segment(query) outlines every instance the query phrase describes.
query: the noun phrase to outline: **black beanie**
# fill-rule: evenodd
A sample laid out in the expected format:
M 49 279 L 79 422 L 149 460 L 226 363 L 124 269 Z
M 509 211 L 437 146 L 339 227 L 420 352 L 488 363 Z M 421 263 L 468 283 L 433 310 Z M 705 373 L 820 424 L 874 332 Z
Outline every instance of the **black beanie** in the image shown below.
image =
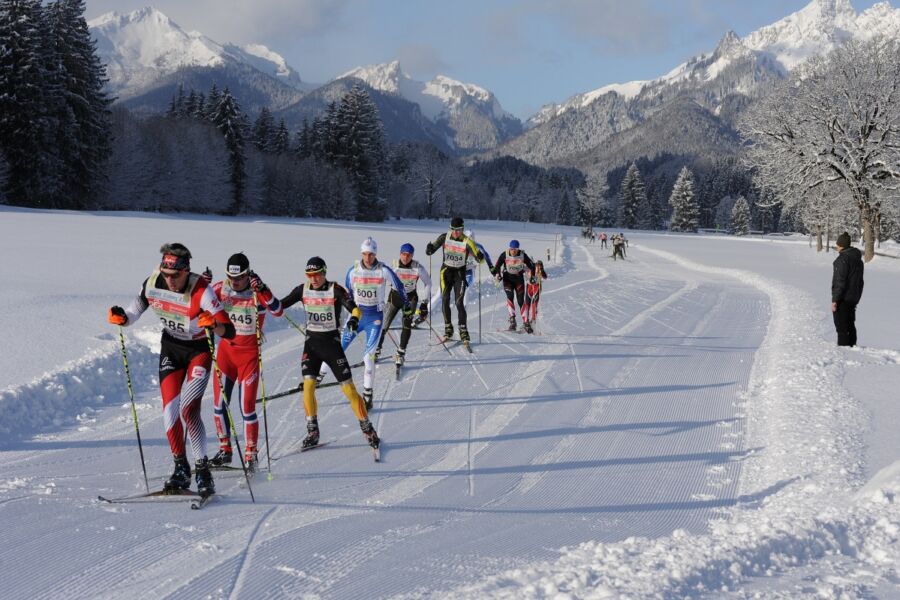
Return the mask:
M 462 218 L 460 217 L 453 217 L 450 223 L 450 227 L 456 229 L 460 229 L 464 228 L 464 222 Z
M 232 255 L 228 260 L 226 268 L 226 275 L 234 277 L 244 275 L 249 269 L 249 259 L 242 253 L 240 252 Z
M 844 232 L 839 235 L 836 242 L 839 247 L 843 248 L 849 248 L 851 245 L 851 240 L 850 236 L 848 232 Z

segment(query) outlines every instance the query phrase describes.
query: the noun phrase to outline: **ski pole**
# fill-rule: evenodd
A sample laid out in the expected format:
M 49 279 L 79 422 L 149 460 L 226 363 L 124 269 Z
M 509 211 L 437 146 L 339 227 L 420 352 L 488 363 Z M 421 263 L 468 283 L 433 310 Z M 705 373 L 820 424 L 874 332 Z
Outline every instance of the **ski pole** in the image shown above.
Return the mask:
M 266 404 L 267 400 L 263 375 L 262 342 L 261 328 L 258 311 L 256 318 L 256 331 L 258 351 L 259 369 L 259 377 L 261 389 L 264 420 L 264 433 L 266 445 L 267 467 L 268 472 L 267 479 L 272 480 L 270 449 L 268 433 Z M 253 293 L 254 306 L 259 306 L 256 292 Z
M 291 325 L 303 335 L 306 336 L 306 330 L 295 322 L 285 313 L 281 314 L 289 323 Z
M 429 327 L 445 350 L 452 356 L 452 353 L 446 345 L 446 340 L 440 336 L 436 330 L 432 327 L 430 323 L 429 322 Z
M 480 346 L 482 340 L 481 336 L 482 324 L 482 317 L 481 294 L 481 288 L 482 284 L 481 277 L 481 263 L 478 263 L 478 318 L 479 330 L 478 334 L 479 336 L 478 341 Z
M 393 344 L 399 349 L 399 345 L 396 340 L 394 336 L 390 331 L 391 330 L 386 330 L 387 333 Z
M 128 390 L 130 398 L 133 418 L 134 422 L 144 478 L 145 478 L 145 486 L 148 494 L 150 492 L 141 439 L 139 428 L 138 420 L 134 398 L 132 382 L 127 356 L 123 331 L 123 327 L 119 324 L 120 347 L 124 365 Z
M 240 445 L 234 421 L 229 408 L 229 399 L 221 379 L 221 372 L 218 366 L 213 339 L 213 334 L 211 330 L 207 330 L 207 339 L 216 376 L 222 396 L 223 403 L 231 428 L 232 435 L 236 446 L 244 473 L 251 499 L 255 504 L 255 499 L 250 482 L 250 479 Z
M 433 277 L 432 258 L 433 255 L 429 255 L 429 276 Z M 431 310 L 429 310 L 428 315 L 428 322 L 429 328 L 433 331 L 431 316 Z M 443 286 L 442 278 L 439 282 L 439 289 L 442 293 Z M 429 299 L 429 305 L 431 300 Z

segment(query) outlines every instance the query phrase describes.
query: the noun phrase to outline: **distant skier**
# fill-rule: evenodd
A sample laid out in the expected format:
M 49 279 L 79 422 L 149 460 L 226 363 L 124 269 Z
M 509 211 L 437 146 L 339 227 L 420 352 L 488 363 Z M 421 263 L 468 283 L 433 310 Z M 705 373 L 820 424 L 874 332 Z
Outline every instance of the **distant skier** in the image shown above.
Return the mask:
M 625 259 L 624 248 L 625 243 L 623 237 L 619 234 L 614 234 L 612 239 L 613 249 L 613 257 L 615 261 L 620 256 L 623 260 Z
M 213 285 L 213 290 L 236 330 L 234 338 L 220 341 L 217 352 L 217 360 L 219 368 L 224 377 L 224 391 L 229 403 L 238 402 L 244 422 L 245 448 L 245 460 L 248 470 L 255 471 L 258 465 L 257 453 L 259 424 L 256 413 L 257 391 L 260 375 L 260 352 L 258 332 L 261 332 L 267 311 L 276 317 L 282 315 L 281 305 L 272 292 L 250 268 L 249 258 L 239 251 L 229 258 L 226 265 L 226 278 Z M 219 443 L 219 451 L 210 461 L 213 466 L 229 465 L 232 461 L 231 428 L 223 401 L 222 388 L 218 378 L 214 378 L 214 392 L 215 422 Z
M 191 469 L 186 457 L 184 422 L 195 460 L 195 475 L 198 493 L 204 496 L 216 493 L 207 455 L 206 433 L 201 414 L 201 400 L 208 382 L 212 360 L 207 335 L 208 329 L 227 341 L 235 337 L 235 328 L 205 279 L 200 275 L 190 271 L 191 252 L 181 243 L 168 243 L 159 248 L 162 255 L 160 264 L 142 284 L 140 292 L 126 309 L 116 306 L 110 307 L 108 321 L 114 325 L 131 326 L 148 308 L 152 308 L 163 325 L 159 365 L 159 382 L 163 408 L 163 421 L 175 465 L 173 474 L 165 481 L 163 490 L 174 493 L 188 489 L 191 483 Z
M 534 270 L 529 274 L 526 286 L 524 299 L 525 301 L 523 315 L 525 320 L 524 327 L 529 334 L 533 333 L 533 324 L 537 318 L 538 310 L 538 306 L 542 289 L 542 281 L 548 277 L 544 269 L 543 261 L 537 260 L 534 264 Z
M 334 282 L 326 281 L 326 264 L 322 258 L 315 256 L 308 259 L 305 271 L 308 283 L 296 287 L 280 301 L 284 310 L 301 301 L 307 314 L 306 335 L 302 356 L 302 364 L 304 407 L 306 415 L 307 434 L 302 443 L 303 449 L 319 445 L 320 433 L 318 422 L 316 393 L 317 377 L 323 364 L 329 365 L 349 402 L 359 422 L 360 427 L 370 446 L 377 449 L 381 442 L 369 419 L 364 401 L 353 383 L 351 369 L 342 346 L 339 328 L 342 307 L 351 314 L 346 323 L 347 331 L 357 332 L 362 313 L 346 289 Z
M 395 358 L 395 363 L 399 365 L 404 364 L 406 349 L 411 335 L 414 315 L 418 324 L 427 318 L 431 293 L 431 280 L 426 268 L 413 258 L 415 249 L 411 243 L 404 243 L 400 249 L 399 258 L 393 262 L 393 269 L 402 283 L 403 289 L 406 293 L 408 309 L 404 310 L 404 302 L 397 290 L 391 289 L 385 309 L 381 335 L 374 355 L 376 359 L 380 354 L 391 324 L 398 312 L 403 312 L 400 341 Z M 413 310 L 419 300 L 417 290 L 419 281 L 423 284 L 425 293 L 419 307 L 415 316 Z
M 601 232 L 600 235 L 601 249 L 608 248 L 607 241 L 607 236 L 606 232 Z
M 348 270 L 345 277 L 345 286 L 362 312 L 358 329 L 366 334 L 366 345 L 363 356 L 364 364 L 364 398 L 367 409 L 372 409 L 374 397 L 373 387 L 375 363 L 375 351 L 381 339 L 386 297 L 386 285 L 389 281 L 399 296 L 402 309 L 408 312 L 410 308 L 403 285 L 395 272 L 377 259 L 377 242 L 368 236 L 361 244 L 361 260 L 356 261 Z M 359 331 L 345 329 L 342 338 L 342 347 L 344 352 L 356 337 Z M 329 364 L 322 364 L 321 376 L 327 375 Z
M 844 231 L 836 240 L 837 258 L 833 261 L 832 294 L 832 301 L 831 308 L 839 346 L 855 346 L 857 342 L 857 330 L 855 325 L 856 309 L 862 295 L 864 286 L 864 264 L 860 250 L 853 247 L 849 233 Z
M 523 318 L 523 323 L 528 321 L 524 311 L 525 271 L 534 271 L 534 262 L 525 252 L 520 249 L 520 244 L 518 240 L 514 239 L 509 242 L 509 248 L 499 256 L 495 264 L 494 273 L 498 281 L 502 281 L 503 287 L 507 297 L 507 306 L 509 317 L 509 331 L 515 331 L 517 327 L 516 318 L 516 300 Z
M 449 231 L 440 235 L 426 246 L 426 254 L 430 256 L 440 248 L 443 252 L 443 259 L 440 274 L 440 285 L 442 293 L 442 309 L 445 325 L 445 337 L 449 339 L 453 334 L 452 316 L 450 306 L 450 295 L 452 290 L 457 311 L 460 339 L 466 346 L 470 342 L 464 298 L 467 287 L 465 276 L 466 265 L 469 255 L 474 256 L 477 262 L 483 262 L 484 256 L 473 241 L 464 235 L 464 220 L 455 216 L 451 221 Z

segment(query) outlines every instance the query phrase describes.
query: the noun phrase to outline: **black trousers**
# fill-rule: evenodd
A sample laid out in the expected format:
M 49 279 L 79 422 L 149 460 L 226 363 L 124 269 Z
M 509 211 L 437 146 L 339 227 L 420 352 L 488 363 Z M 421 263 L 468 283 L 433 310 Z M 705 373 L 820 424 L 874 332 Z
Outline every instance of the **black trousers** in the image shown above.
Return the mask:
M 389 294 L 388 301 L 385 305 L 382 332 L 378 347 L 381 348 L 388 333 L 389 328 L 397 314 L 401 311 L 402 307 L 400 296 L 396 291 L 392 289 Z M 405 350 L 411 336 L 412 324 L 414 313 L 402 316 L 402 328 L 399 348 Z M 411 307 L 415 309 L 418 302 L 417 290 L 407 293 L 407 299 Z
M 445 326 L 452 324 L 450 297 L 452 291 L 455 298 L 454 303 L 457 310 L 458 323 L 461 328 L 467 326 L 467 315 L 465 307 L 464 300 L 467 285 L 465 277 L 465 268 L 452 268 L 445 265 L 441 268 L 442 313 L 444 318 Z
M 838 302 L 837 309 L 833 314 L 833 318 L 837 334 L 837 342 L 838 346 L 855 346 L 857 342 L 857 332 L 855 324 L 856 310 L 856 303 Z

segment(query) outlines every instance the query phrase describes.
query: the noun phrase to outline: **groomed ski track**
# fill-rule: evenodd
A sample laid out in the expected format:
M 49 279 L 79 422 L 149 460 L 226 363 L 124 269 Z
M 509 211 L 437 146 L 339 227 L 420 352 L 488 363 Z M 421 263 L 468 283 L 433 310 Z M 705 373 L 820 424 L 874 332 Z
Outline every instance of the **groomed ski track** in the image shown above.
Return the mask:
M 189 511 L 188 500 L 109 505 L 95 501 L 97 494 L 124 495 L 144 489 L 128 411 L 117 406 L 87 415 L 92 427 L 35 440 L 5 454 L 3 468 L 8 480 L 40 473 L 53 491 L 44 498 L 10 496 L 0 507 L 6 524 L 0 559 L 6 567 L 5 586 L 31 598 L 233 598 L 434 596 L 501 571 L 556 557 L 558 548 L 592 540 L 612 542 L 636 535 L 653 538 L 679 529 L 698 534 L 737 500 L 742 460 L 752 450 L 743 443 L 745 417 L 740 399 L 767 325 L 769 305 L 765 294 L 730 277 L 693 270 L 633 246 L 626 261 L 612 261 L 604 251 L 569 238 L 544 288 L 537 335 L 496 333 L 507 317 L 502 294 L 486 283 L 480 345 L 473 297 L 468 304 L 475 354 L 429 345 L 425 330 L 414 331 L 401 381 L 394 381 L 393 364 L 379 363 L 372 419 L 383 441 L 382 464 L 374 464 L 346 400 L 336 387 L 319 392 L 322 437 L 336 440 L 323 449 L 274 462 L 271 482 L 262 473 L 252 480 L 257 501 L 252 505 L 240 473 L 215 473 L 219 499 L 201 511 Z M 151 486 L 159 486 L 171 469 L 155 388 L 144 384 L 136 395 Z M 264 356 L 266 391 L 273 394 L 298 383 L 301 339 L 291 328 L 269 332 Z M 298 394 L 267 404 L 272 456 L 288 451 L 303 435 L 303 413 Z M 156 367 L 153 351 L 134 346 L 132 362 L 146 372 Z M 202 407 L 213 453 L 210 393 Z M 68 560 L 47 564 L 41 557 L 48 546 Z

